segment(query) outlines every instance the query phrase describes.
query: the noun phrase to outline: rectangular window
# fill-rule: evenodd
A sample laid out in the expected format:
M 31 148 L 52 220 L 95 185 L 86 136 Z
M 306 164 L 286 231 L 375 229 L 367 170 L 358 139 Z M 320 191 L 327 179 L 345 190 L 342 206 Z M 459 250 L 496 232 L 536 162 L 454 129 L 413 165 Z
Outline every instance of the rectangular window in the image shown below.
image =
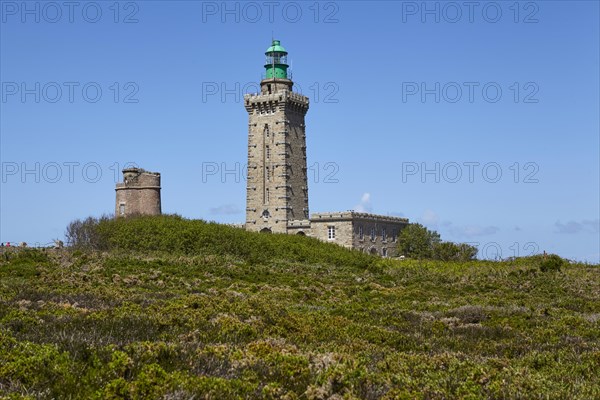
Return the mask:
M 334 240 L 335 238 L 335 226 L 328 226 L 328 239 L 330 240 Z
M 382 251 L 382 255 L 383 257 L 387 257 L 387 248 L 383 248 Z
M 392 241 L 395 242 L 397 241 L 397 229 L 393 229 L 392 232 Z
M 374 227 L 372 229 L 371 227 L 371 232 L 370 237 L 372 241 L 374 241 L 376 236 L 376 231 Z
M 266 146 L 266 159 L 269 160 L 270 158 L 270 150 L 269 146 Z
M 382 228 L 382 240 L 385 241 L 386 241 L 387 237 L 387 233 L 386 228 Z
M 119 215 L 125 215 L 125 204 L 123 203 L 121 203 L 119 207 Z
M 365 239 L 364 238 L 363 226 L 361 224 L 358 228 L 358 233 L 360 241 L 361 240 Z

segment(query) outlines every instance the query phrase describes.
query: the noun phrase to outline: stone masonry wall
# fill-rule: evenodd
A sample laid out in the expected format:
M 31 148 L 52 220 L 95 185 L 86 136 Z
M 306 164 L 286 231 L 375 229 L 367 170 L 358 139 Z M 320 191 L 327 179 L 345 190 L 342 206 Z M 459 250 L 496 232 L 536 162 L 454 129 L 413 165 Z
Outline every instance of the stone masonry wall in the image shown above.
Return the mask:
M 146 171 L 142 169 L 135 168 L 123 169 L 123 182 L 116 185 L 116 194 L 115 217 L 129 216 L 137 214 L 152 215 L 161 215 L 160 174 Z
M 397 237 L 399 233 L 408 223 L 407 219 L 348 211 L 350 212 L 326 213 L 319 213 L 311 215 L 311 235 L 321 240 L 338 243 L 343 246 L 386 257 L 392 257 L 397 256 Z M 336 231 L 336 237 L 333 241 L 328 238 L 328 226 L 334 226 Z
M 261 84 L 262 94 L 245 95 L 245 107 L 249 115 L 247 195 L 246 208 L 246 229 L 253 231 L 265 231 L 287 233 L 288 221 L 308 219 L 308 201 L 306 171 L 306 152 L 304 124 L 304 116 L 308 109 L 308 98 L 292 92 L 292 81 L 280 79 L 275 81 L 265 79 Z

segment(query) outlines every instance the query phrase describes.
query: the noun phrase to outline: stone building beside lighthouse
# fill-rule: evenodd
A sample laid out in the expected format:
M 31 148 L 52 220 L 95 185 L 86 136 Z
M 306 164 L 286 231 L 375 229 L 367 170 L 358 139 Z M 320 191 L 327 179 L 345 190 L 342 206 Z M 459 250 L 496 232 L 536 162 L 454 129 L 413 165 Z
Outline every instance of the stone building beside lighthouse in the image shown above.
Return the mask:
M 288 75 L 287 52 L 278 40 L 274 40 L 265 53 L 265 78 L 260 82 L 261 93 L 244 95 L 244 104 L 249 116 L 248 135 L 248 163 L 246 216 L 245 229 L 252 231 L 309 235 L 318 239 L 386 257 L 396 255 L 396 238 L 401 229 L 408 225 L 408 219 L 350 211 L 313 214 L 309 217 L 305 117 L 309 107 L 309 98 L 293 91 L 293 83 Z

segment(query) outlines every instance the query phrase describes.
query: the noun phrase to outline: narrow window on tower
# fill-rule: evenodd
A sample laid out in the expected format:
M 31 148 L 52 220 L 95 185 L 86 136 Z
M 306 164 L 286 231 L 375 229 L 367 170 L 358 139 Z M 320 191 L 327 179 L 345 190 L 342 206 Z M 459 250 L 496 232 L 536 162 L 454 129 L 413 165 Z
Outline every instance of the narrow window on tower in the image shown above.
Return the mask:
M 264 129 L 265 133 L 265 137 L 267 137 L 268 139 L 269 135 L 269 131 L 268 126 L 266 123 Z
M 266 180 L 269 181 L 270 181 L 271 176 L 268 165 L 266 168 L 265 166 L 266 170 L 265 172 L 266 176 Z
M 265 192 L 265 204 L 268 204 L 269 202 L 270 195 L 269 193 L 269 189 L 266 189 Z
M 372 229 L 371 227 L 371 232 L 370 237 L 372 241 L 374 241 L 376 236 L 376 231 L 374 227 Z
M 364 239 L 363 225 L 359 225 L 358 230 L 359 239 L 362 240 Z
M 386 228 L 382 228 L 382 240 L 385 241 L 386 241 L 387 237 L 387 233 Z
M 271 85 L 269 83 L 268 86 L 268 94 L 271 94 L 272 93 L 271 89 Z
M 125 215 L 125 204 L 123 203 L 121 203 L 119 207 L 119 214 L 121 215 Z
M 270 160 L 270 150 L 269 146 L 266 146 L 266 159 L 269 160 Z

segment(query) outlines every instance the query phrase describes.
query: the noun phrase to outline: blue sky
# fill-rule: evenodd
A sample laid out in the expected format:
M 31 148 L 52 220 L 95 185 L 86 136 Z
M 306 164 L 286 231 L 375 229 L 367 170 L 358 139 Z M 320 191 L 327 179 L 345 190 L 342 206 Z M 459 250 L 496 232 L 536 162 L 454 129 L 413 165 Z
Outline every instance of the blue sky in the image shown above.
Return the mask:
M 580 260 L 600 262 L 599 199 L 599 6 L 597 1 L 479 2 L 339 2 L 203 2 L 199 1 L 75 2 L 1 2 L 0 48 L 1 112 L 1 202 L 0 241 L 43 243 L 63 237 L 66 225 L 75 218 L 114 212 L 114 187 L 123 166 L 131 162 L 162 175 L 163 212 L 230 223 L 244 221 L 247 115 L 242 102 L 243 91 L 254 91 L 263 71 L 264 52 L 274 35 L 288 49 L 297 88 L 312 99 L 306 122 L 311 213 L 352 209 L 407 217 L 439 231 L 444 239 L 478 244 L 482 257 L 523 255 L 545 251 Z

